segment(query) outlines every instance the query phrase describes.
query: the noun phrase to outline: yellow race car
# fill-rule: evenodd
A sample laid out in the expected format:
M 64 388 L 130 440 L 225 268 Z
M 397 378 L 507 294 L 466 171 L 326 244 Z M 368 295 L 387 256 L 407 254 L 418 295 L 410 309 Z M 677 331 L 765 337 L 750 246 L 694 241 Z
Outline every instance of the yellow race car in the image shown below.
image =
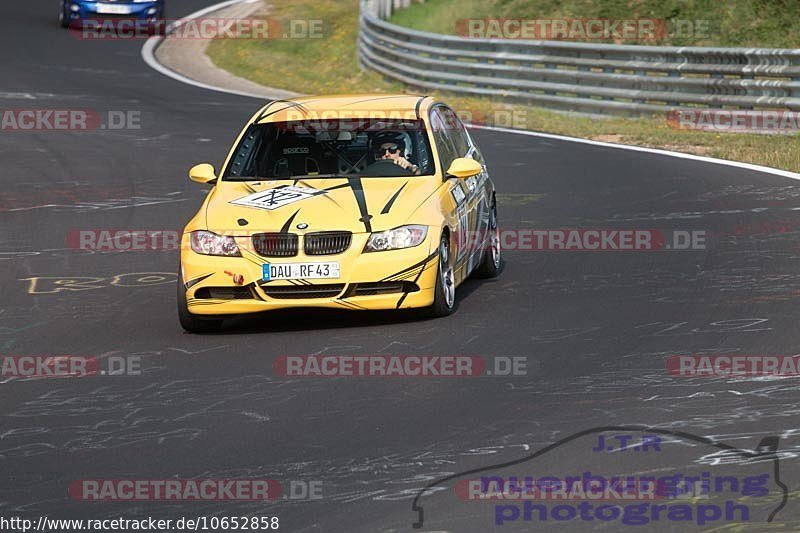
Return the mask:
M 501 262 L 495 191 L 481 154 L 453 109 L 429 97 L 405 95 L 356 95 L 301 98 L 289 101 L 272 101 L 257 112 L 242 131 L 219 174 L 210 164 L 199 164 L 189 171 L 191 181 L 213 185 L 198 213 L 183 230 L 178 291 L 179 321 L 185 330 L 201 333 L 218 329 L 227 316 L 291 307 L 323 307 L 355 310 L 425 308 L 431 316 L 449 315 L 456 306 L 456 287 L 471 274 L 494 278 L 500 272 Z

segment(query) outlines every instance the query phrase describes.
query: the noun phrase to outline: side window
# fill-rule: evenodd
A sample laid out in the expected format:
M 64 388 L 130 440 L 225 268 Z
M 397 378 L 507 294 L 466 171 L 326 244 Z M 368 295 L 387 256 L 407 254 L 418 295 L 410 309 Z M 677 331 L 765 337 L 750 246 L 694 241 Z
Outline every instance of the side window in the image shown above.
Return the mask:
M 477 146 L 472 139 L 472 138 L 468 131 L 465 130 L 466 135 L 472 148 L 472 158 L 476 161 L 485 166 L 486 162 Z
M 440 162 L 443 172 L 446 172 L 455 158 L 459 157 L 457 150 L 449 133 L 450 128 L 440 112 L 442 108 L 437 107 L 431 111 L 430 118 L 432 133 L 439 155 Z
M 470 140 L 463 124 L 452 109 L 443 106 L 438 108 L 447 127 L 448 135 L 451 139 L 456 151 L 458 157 L 464 157 L 468 154 L 470 147 Z

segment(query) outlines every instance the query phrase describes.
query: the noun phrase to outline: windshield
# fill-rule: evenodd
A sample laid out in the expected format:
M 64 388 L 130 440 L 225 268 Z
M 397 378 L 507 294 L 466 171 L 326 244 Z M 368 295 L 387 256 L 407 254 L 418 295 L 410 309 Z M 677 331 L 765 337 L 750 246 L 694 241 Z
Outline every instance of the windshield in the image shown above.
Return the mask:
M 360 176 L 390 177 L 434 175 L 435 168 L 423 120 L 343 119 L 331 121 L 295 121 L 270 123 L 250 126 L 237 147 L 223 177 L 227 181 L 241 181 L 303 177 Z

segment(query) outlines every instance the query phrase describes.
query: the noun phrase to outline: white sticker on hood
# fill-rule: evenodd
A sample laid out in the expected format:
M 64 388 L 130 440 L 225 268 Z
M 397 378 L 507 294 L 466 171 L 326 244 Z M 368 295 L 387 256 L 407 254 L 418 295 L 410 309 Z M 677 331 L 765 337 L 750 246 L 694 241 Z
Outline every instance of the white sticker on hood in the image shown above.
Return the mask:
M 325 191 L 311 188 L 294 186 L 287 186 L 254 193 L 230 202 L 232 204 L 255 208 L 270 210 L 274 210 L 293 203 L 315 196 L 326 193 Z

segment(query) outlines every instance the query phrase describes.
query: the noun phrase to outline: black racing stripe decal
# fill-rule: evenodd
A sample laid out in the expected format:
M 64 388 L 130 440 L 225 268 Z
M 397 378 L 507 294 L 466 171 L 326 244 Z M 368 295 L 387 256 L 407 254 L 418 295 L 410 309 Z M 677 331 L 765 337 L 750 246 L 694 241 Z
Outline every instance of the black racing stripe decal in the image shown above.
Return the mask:
M 409 292 L 405 292 L 401 297 L 398 302 L 396 308 L 399 309 L 403 302 L 406 298 L 408 296 Z M 425 265 L 423 265 L 423 266 L 419 271 L 417 275 L 414 279 L 414 283 L 417 284 L 421 276 L 425 269 Z
M 280 102 L 282 100 L 274 100 L 270 101 L 263 107 L 259 116 L 256 120 L 256 122 L 261 119 L 264 114 L 271 108 L 273 104 Z
M 409 293 L 407 292 L 401 296 L 396 305 L 396 309 L 400 309 L 401 306 L 404 300 L 405 300 Z
M 344 107 L 346 107 L 358 104 L 375 101 L 392 99 L 405 98 L 407 95 L 391 95 L 387 96 L 383 96 L 370 98 L 362 100 L 355 101 Z
M 184 284 L 186 290 L 190 289 L 191 287 L 213 275 L 214 274 L 213 272 L 198 277 L 190 280 Z
M 324 189 L 324 191 L 330 191 L 342 188 L 349 187 L 350 187 L 350 184 L 348 183 L 345 183 L 337 185 Z
M 348 178 L 349 184 L 358 205 L 361 216 L 359 220 L 361 222 L 365 225 L 365 229 L 368 234 L 372 232 L 371 220 L 372 216 L 369 214 L 366 199 L 361 180 L 361 178 Z
M 397 198 L 403 190 L 408 183 L 409 182 L 405 182 L 392 196 L 388 201 L 382 210 L 380 214 L 387 214 L 390 210 Z
M 299 208 L 298 210 L 294 212 L 291 216 L 283 225 L 279 233 L 288 233 L 291 224 L 300 210 Z
M 426 268 L 423 266 L 413 270 L 394 277 L 387 281 L 399 281 L 410 280 L 418 275 L 422 271 Z
M 429 97 L 426 95 L 427 96 L 422 96 L 417 102 L 415 108 L 416 117 L 419 121 L 420 117 L 420 111 L 421 105 L 425 98 Z
M 256 282 L 254 282 L 247 286 L 250 290 L 250 292 L 254 299 L 261 301 L 265 301 L 264 300 L 260 295 L 257 289 L 258 286 Z
M 381 281 L 389 281 L 393 278 L 405 273 L 413 270 L 420 267 L 424 267 L 429 261 L 438 256 L 438 249 L 436 251 L 426 258 L 418 263 L 400 271 L 394 274 L 380 280 Z
M 263 260 L 255 253 L 245 249 L 244 250 L 240 249 L 240 252 L 243 252 L 242 257 L 255 264 L 259 265 L 263 265 Z
M 284 110 L 290 109 L 296 107 L 302 111 L 306 112 L 306 110 L 303 105 L 303 104 L 289 100 L 276 100 L 268 107 L 264 111 L 255 121 L 257 123 L 270 116 Z M 287 104 L 286 106 L 268 113 L 267 112 L 272 105 L 277 103 L 283 103 Z
M 336 302 L 337 303 L 344 306 L 345 307 L 352 310 L 367 310 L 368 308 L 357 304 L 353 302 L 340 299 L 337 299 Z

